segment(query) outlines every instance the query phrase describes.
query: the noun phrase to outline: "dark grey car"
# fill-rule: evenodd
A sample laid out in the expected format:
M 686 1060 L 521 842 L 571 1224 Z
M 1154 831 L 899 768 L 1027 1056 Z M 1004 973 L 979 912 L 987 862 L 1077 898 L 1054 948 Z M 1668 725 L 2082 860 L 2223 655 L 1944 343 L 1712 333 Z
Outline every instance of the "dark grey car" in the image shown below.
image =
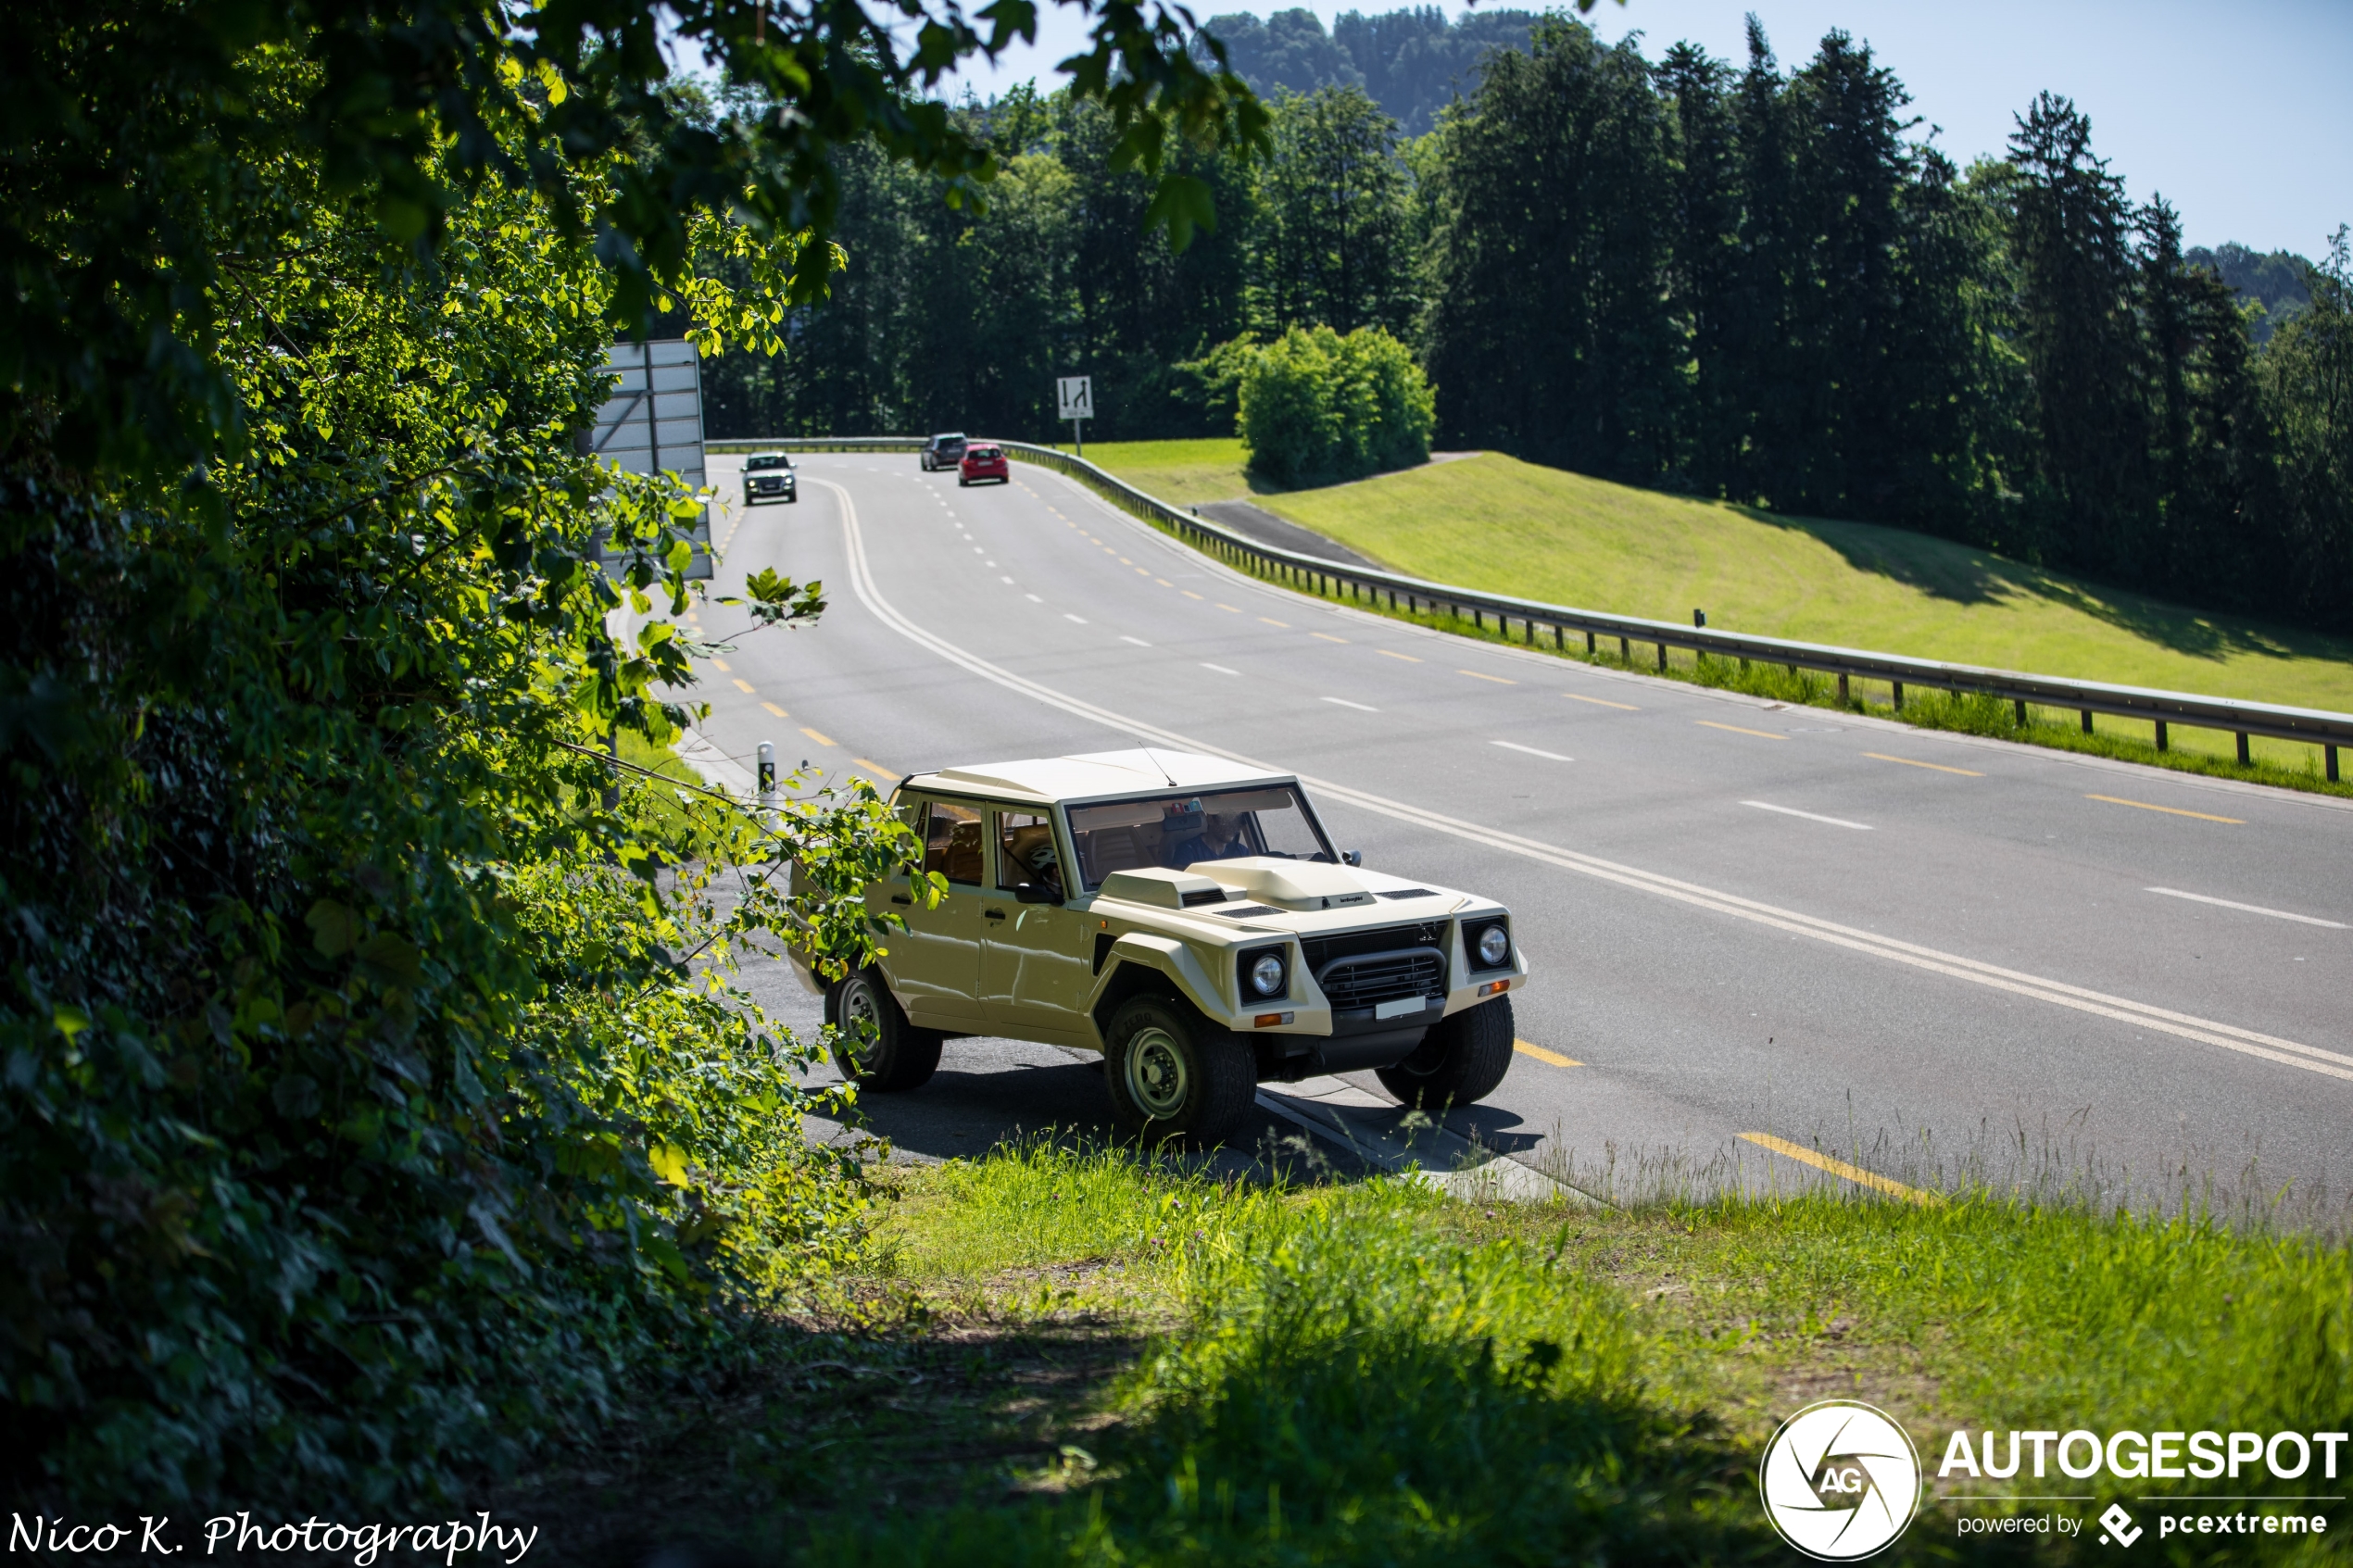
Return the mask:
M 937 433 L 928 440 L 919 453 L 921 467 L 926 471 L 956 469 L 960 465 L 967 445 L 967 437 L 962 433 Z
M 744 501 L 747 507 L 769 501 L 797 502 L 797 475 L 787 454 L 777 452 L 748 455 L 743 465 Z

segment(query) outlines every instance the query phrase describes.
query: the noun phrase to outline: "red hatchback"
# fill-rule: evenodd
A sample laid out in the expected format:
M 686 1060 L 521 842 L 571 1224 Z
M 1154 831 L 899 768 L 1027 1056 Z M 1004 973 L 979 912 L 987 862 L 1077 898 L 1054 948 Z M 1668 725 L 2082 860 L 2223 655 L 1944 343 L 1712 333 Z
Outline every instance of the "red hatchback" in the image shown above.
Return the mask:
M 985 480 L 1010 483 L 1009 461 L 1001 445 L 984 442 L 975 442 L 968 445 L 960 464 L 960 487 Z

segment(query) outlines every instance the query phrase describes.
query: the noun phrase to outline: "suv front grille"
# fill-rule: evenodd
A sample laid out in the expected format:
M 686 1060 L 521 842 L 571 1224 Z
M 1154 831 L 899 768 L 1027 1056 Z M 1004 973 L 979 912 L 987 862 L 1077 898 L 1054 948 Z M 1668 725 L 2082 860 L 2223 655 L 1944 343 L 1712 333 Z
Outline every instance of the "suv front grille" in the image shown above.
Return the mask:
M 1444 964 L 1442 954 L 1436 948 L 1419 947 L 1342 958 L 1331 960 L 1315 972 L 1317 980 L 1335 1010 L 1363 1010 L 1383 1002 L 1443 994 Z

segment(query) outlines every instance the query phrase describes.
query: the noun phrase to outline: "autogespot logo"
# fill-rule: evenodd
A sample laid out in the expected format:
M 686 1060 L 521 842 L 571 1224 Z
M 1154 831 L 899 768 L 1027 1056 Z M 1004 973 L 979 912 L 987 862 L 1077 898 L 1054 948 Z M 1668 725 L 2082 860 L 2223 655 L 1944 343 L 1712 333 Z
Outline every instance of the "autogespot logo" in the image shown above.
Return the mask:
M 1922 1465 L 1911 1439 L 1899 1424 L 1874 1407 L 1856 1401 L 1830 1400 L 1805 1408 L 1782 1424 L 1767 1446 L 1758 1474 L 1767 1516 L 1793 1548 L 1816 1560 L 1844 1562 L 1869 1557 L 1894 1542 L 1912 1520 L 1919 1502 Z

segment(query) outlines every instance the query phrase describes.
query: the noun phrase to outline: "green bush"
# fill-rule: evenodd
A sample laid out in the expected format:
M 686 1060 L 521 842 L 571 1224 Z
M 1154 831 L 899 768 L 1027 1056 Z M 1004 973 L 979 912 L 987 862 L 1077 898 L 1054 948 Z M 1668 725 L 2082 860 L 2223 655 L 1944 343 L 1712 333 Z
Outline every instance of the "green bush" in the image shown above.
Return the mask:
M 1252 469 L 1282 484 L 1296 485 L 1341 481 L 1427 461 L 1434 421 L 1434 394 L 1406 347 L 1380 328 L 1365 328 L 1344 335 L 1320 326 L 1292 329 L 1282 337 L 1249 353 L 1239 373 L 1239 431 L 1251 455 Z

